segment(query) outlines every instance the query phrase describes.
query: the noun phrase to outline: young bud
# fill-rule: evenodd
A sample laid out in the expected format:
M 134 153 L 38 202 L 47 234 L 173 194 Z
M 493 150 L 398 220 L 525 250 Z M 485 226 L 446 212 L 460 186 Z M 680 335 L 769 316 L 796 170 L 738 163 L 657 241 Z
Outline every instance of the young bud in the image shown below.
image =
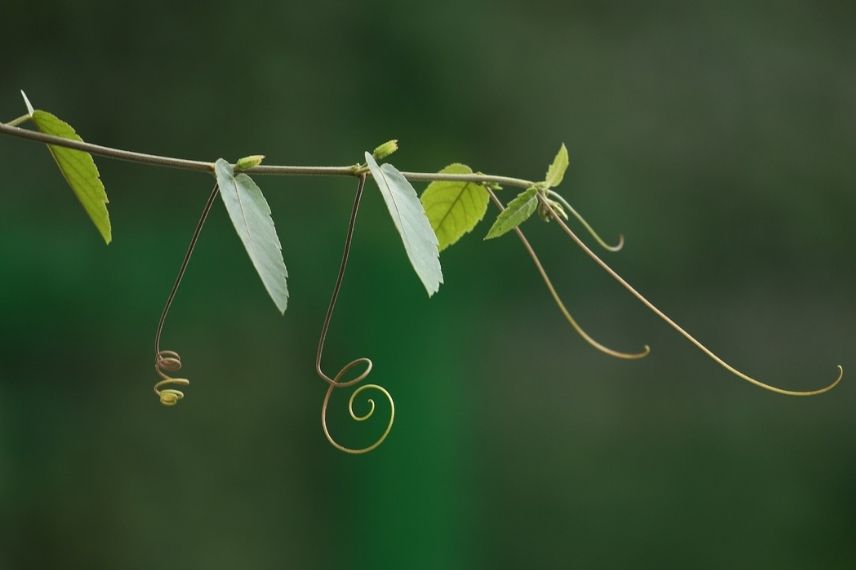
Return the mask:
M 380 145 L 373 150 L 372 155 L 376 160 L 381 160 L 395 153 L 398 149 L 398 139 L 394 139 L 386 142 Z
M 266 156 L 262 155 L 251 155 L 242 158 L 238 160 L 235 166 L 235 171 L 241 171 L 250 169 L 260 165 Z

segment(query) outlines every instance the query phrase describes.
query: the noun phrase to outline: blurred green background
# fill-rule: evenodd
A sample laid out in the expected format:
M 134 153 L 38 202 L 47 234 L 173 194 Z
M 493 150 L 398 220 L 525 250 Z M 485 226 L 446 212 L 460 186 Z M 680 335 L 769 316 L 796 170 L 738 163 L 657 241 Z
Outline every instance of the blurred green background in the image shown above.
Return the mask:
M 375 360 L 373 380 L 391 389 L 398 417 L 389 441 L 368 457 L 346 457 L 326 444 L 317 420 L 325 387 L 312 371 L 316 340 L 335 275 L 353 190 L 350 179 L 258 178 L 273 208 L 290 273 L 291 307 L 282 319 L 261 287 L 221 205 L 213 212 L 166 329 L 163 347 L 180 351 L 193 384 L 177 409 L 161 408 L 151 392 L 154 326 L 211 182 L 204 175 L 98 160 L 111 200 L 114 243 L 105 247 L 42 147 L 0 137 L 0 319 L 0 569 L 344 568 L 853 568 L 856 563 L 856 425 L 853 227 L 856 138 L 856 6 L 851 2 L 418 2 L 120 2 L 3 0 L 1 110 L 5 121 L 25 111 L 17 90 L 72 123 L 87 140 L 121 148 L 200 159 L 265 153 L 270 164 L 351 164 L 376 144 L 396 136 L 403 147 L 391 161 L 404 170 L 433 170 L 458 160 L 490 173 L 540 178 L 562 140 L 573 157 L 562 191 L 608 238 L 624 232 L 628 245 L 608 261 L 688 329 L 746 371 L 784 387 L 809 389 L 831 381 L 839 361 L 852 371 L 838 390 L 817 399 L 790 399 L 751 388 L 720 369 L 642 308 L 552 226 L 529 221 L 527 230 L 575 315 L 597 339 L 628 351 L 650 342 L 654 353 L 639 363 L 615 361 L 590 349 L 567 328 L 514 236 L 482 243 L 487 222 L 442 256 L 446 284 L 430 302 L 412 270 L 375 188 L 369 188 L 326 358 L 330 370 L 360 355 Z M 368 443 L 379 424 L 352 426 L 345 419 L 345 396 L 336 395 L 332 427 L 348 444 Z

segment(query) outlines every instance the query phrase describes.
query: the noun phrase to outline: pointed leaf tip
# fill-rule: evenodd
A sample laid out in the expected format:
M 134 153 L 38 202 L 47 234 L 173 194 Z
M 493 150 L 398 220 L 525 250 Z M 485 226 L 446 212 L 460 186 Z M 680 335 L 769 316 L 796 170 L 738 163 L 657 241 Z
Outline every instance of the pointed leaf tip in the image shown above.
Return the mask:
M 20 90 L 22 96 L 28 111 L 29 115 L 32 116 L 35 112 L 33 107 L 31 103 L 23 90 Z

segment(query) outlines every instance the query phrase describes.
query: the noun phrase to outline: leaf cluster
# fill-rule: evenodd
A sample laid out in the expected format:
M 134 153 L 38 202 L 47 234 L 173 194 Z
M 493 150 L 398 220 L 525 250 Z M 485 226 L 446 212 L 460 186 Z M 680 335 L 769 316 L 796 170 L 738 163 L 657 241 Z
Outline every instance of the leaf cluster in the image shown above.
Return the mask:
M 377 163 L 398 151 L 398 140 L 390 140 L 364 155 L 365 163 L 358 166 L 366 175 L 370 174 L 381 194 L 400 237 L 409 261 L 430 297 L 437 292 L 444 281 L 438 253 L 457 242 L 485 217 L 490 199 L 489 192 L 502 187 L 481 182 L 444 180 L 431 182 L 420 197 L 408 179 L 390 163 Z M 214 163 L 214 174 L 219 193 L 233 226 L 265 288 L 278 310 L 283 314 L 288 304 L 288 274 L 279 237 L 267 202 L 260 187 L 245 171 L 261 165 L 264 155 L 251 155 L 240 159 L 234 165 L 221 158 Z M 63 176 L 106 243 L 112 241 L 112 230 L 107 206 L 109 199 L 92 155 L 84 151 L 48 144 L 48 149 Z M 485 239 L 496 238 L 519 226 L 537 210 L 540 200 L 548 199 L 544 191 L 560 184 L 568 165 L 568 149 L 563 145 L 549 167 L 544 181 L 534 184 L 515 197 L 494 221 Z M 33 108 L 24 94 L 29 114 L 28 118 L 40 132 L 77 141 L 83 140 L 71 125 L 49 112 Z M 453 163 L 442 169 L 439 174 L 476 175 L 468 165 Z

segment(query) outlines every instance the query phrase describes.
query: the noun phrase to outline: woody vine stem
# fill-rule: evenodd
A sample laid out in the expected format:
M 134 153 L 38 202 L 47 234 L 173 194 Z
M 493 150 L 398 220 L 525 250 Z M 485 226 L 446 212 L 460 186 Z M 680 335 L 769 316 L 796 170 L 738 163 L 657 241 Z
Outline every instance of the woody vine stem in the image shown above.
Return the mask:
M 109 217 L 105 222 L 98 217 L 96 194 L 99 187 L 105 204 L 107 200 L 91 155 L 154 166 L 213 173 L 217 180 L 206 201 L 157 326 L 155 342 L 155 370 L 160 378 L 154 389 L 163 405 L 173 406 L 185 396 L 179 388 L 189 385 L 189 379 L 169 376 L 183 367 L 179 353 L 161 349 L 160 342 L 165 322 L 211 207 L 220 194 L 268 292 L 283 312 L 289 295 L 285 286 L 286 272 L 267 202 L 249 175 L 343 176 L 356 178 L 357 186 L 338 273 L 320 335 L 316 359 L 316 372 L 328 386 L 322 403 L 321 422 L 324 435 L 334 447 L 346 453 L 361 454 L 377 448 L 389 434 L 395 418 L 394 400 L 386 389 L 374 383 L 354 389 L 347 404 L 351 418 L 357 422 L 371 418 L 375 410 L 375 400 L 369 399 L 366 413 L 355 413 L 355 398 L 370 390 L 385 396 L 390 408 L 390 416 L 383 434 L 367 447 L 354 448 L 343 445 L 331 435 L 327 422 L 328 405 L 334 390 L 354 386 L 369 376 L 374 363 L 364 356 L 348 363 L 332 377 L 323 371 L 322 361 L 326 338 L 348 263 L 360 203 L 368 177 L 373 177 L 382 193 L 414 267 L 431 295 L 442 282 L 438 257 L 438 237 L 440 250 L 454 243 L 482 218 L 489 198 L 500 212 L 487 237 L 496 237 L 513 230 L 533 262 L 556 305 L 570 326 L 592 347 L 614 358 L 632 360 L 642 358 L 651 353 L 647 344 L 638 352 L 623 352 L 605 346 L 586 333 L 569 312 L 538 257 L 519 225 L 537 210 L 544 221 L 554 221 L 564 234 L 602 269 L 659 318 L 731 374 L 762 389 L 788 396 L 812 396 L 831 391 L 843 378 L 843 366 L 830 384 L 814 390 L 790 390 L 767 384 L 733 367 L 685 330 L 621 277 L 577 235 L 567 222 L 573 217 L 601 248 L 611 252 L 621 250 L 623 237 L 614 245 L 607 244 L 565 198 L 552 189 L 560 183 L 569 160 L 564 145 L 542 181 L 478 173 L 462 165 L 452 165 L 440 172 L 400 172 L 387 162 L 380 166 L 376 162 L 397 151 L 396 141 L 389 141 L 365 156 L 366 162 L 343 166 L 285 166 L 261 165 L 262 156 L 245 157 L 233 165 L 223 160 L 210 162 L 140 153 L 83 142 L 70 126 L 45 111 L 34 111 L 27 100 L 29 113 L 0 126 L 0 134 L 47 144 L 63 174 L 108 242 L 110 238 Z M 505 186 L 525 189 L 505 206 L 495 192 Z M 409 182 L 431 182 L 420 203 Z M 468 198 L 470 207 L 484 200 L 480 214 L 466 211 Z M 18 126 L 32 120 L 38 130 L 25 129 Z M 364 369 L 351 379 L 344 378 L 358 366 Z M 447 208 L 440 217 L 431 213 L 433 207 Z M 464 209 L 453 215 L 451 227 L 447 219 L 457 205 Z M 463 230 L 455 216 L 464 218 Z M 436 199 L 426 201 L 426 196 L 433 193 Z

